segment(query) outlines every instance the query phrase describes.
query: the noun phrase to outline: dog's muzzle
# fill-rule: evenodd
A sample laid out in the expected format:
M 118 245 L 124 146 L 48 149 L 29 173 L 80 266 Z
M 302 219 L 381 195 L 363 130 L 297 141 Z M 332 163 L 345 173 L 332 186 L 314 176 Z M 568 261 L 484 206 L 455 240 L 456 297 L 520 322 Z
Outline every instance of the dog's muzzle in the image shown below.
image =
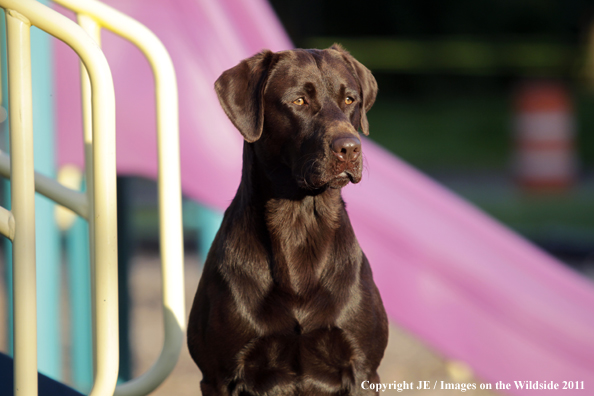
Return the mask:
M 361 141 L 355 136 L 351 134 L 335 137 L 330 146 L 332 154 L 335 158 L 329 173 L 333 176 L 328 185 L 333 188 L 339 188 L 343 187 L 350 182 L 357 183 L 361 180 Z

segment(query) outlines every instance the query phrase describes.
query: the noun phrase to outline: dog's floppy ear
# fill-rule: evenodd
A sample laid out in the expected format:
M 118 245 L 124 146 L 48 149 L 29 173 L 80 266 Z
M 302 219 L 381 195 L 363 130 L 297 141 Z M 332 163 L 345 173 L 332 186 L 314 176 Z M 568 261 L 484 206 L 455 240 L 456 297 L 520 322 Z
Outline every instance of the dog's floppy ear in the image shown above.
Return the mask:
M 365 135 L 369 135 L 369 125 L 366 114 L 370 109 L 374 103 L 377 95 L 378 89 L 377 82 L 369 69 L 368 69 L 358 61 L 339 44 L 333 44 L 330 48 L 341 53 L 346 62 L 350 67 L 356 78 L 358 79 L 361 91 L 362 98 L 360 124 L 361 130 Z
M 274 53 L 268 50 L 263 50 L 262 52 L 242 61 L 236 66 L 224 72 L 215 83 L 215 89 L 222 107 L 229 118 L 241 133 L 246 141 L 252 143 L 259 139 L 262 133 L 264 120 L 264 100 L 263 95 L 272 61 L 274 57 Z

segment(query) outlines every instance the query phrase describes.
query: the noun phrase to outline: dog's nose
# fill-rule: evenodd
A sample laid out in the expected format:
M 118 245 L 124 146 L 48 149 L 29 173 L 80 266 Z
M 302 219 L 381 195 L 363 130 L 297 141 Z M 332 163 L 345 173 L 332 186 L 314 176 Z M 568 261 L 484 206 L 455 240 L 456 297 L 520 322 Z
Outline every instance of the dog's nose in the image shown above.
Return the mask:
M 340 161 L 355 161 L 359 157 L 361 150 L 361 143 L 359 139 L 352 136 L 346 137 L 339 137 L 334 140 L 331 145 L 332 151 Z

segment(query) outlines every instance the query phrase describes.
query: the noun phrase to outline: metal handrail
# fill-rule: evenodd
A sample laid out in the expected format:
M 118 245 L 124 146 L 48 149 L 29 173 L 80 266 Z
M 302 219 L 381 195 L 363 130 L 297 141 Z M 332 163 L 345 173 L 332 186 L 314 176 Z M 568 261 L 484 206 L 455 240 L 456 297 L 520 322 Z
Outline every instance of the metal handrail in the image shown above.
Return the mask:
M 117 386 L 114 395 L 145 395 L 155 389 L 173 370 L 180 353 L 185 329 L 185 312 L 183 274 L 183 246 L 181 214 L 181 181 L 179 166 L 179 133 L 177 84 L 172 61 L 163 45 L 152 32 L 136 21 L 106 5 L 94 0 L 55 0 L 60 4 L 75 11 L 78 15 L 79 23 L 98 45 L 100 41 L 100 28 L 104 27 L 134 43 L 146 56 L 153 69 L 156 89 L 157 130 L 158 134 L 160 235 L 163 279 L 163 300 L 165 339 L 161 354 L 153 366 L 142 376 Z M 113 366 L 117 377 L 117 364 L 110 363 L 110 375 L 100 375 L 107 372 L 104 358 L 108 355 L 113 358 L 113 351 L 106 353 L 107 333 L 111 338 L 117 334 L 117 322 L 105 324 L 99 295 L 99 278 L 102 267 L 95 222 L 100 216 L 92 199 L 101 193 L 94 188 L 100 188 L 97 178 L 97 165 L 101 160 L 94 143 L 98 137 L 95 122 L 96 114 L 95 95 L 93 76 L 89 82 L 86 72 L 90 68 L 89 63 L 79 52 L 82 62 L 83 116 L 85 135 L 85 159 L 87 172 L 88 204 L 81 193 L 71 191 L 51 179 L 35 174 L 35 183 L 38 191 L 59 203 L 68 207 L 89 220 L 91 239 L 92 272 L 94 280 L 95 296 L 93 307 L 95 321 L 94 348 L 95 385 L 91 394 L 112 394 L 103 392 L 111 387 L 111 381 L 103 381 L 103 377 L 112 379 Z M 57 28 L 55 20 L 40 22 L 37 18 L 43 6 L 31 0 L 26 0 L 16 8 L 17 1 L 0 0 L 0 6 L 7 9 L 14 9 L 27 16 L 33 24 L 64 41 L 79 53 L 76 46 L 67 41 L 66 35 L 61 36 L 59 30 L 50 31 Z M 0 209 L 0 231 L 13 239 L 15 219 L 11 212 Z M 10 170 L 6 164 L 7 156 L 0 153 L 0 174 L 5 174 Z M 111 339 L 111 347 L 119 341 Z M 15 343 L 15 363 L 18 352 Z M 53 11 L 49 19 L 56 18 Z M 100 329 L 109 329 L 103 334 Z M 111 313 L 117 315 L 117 308 Z
M 59 204 L 71 210 L 84 219 L 88 219 L 88 204 L 86 194 L 76 190 L 66 187 L 52 178 L 46 176 L 35 171 L 35 190 L 39 193 Z M 0 176 L 10 179 L 10 156 L 0 150 Z
M 95 323 L 94 340 L 96 354 L 95 381 L 90 396 L 113 395 L 117 381 L 119 360 L 118 341 L 117 252 L 116 176 L 115 155 L 115 94 L 110 69 L 102 52 L 95 42 L 73 21 L 34 0 L 0 0 L 0 7 L 5 8 L 7 19 L 10 128 L 10 165 L 13 227 L 14 321 L 14 395 L 37 395 L 37 363 L 36 296 L 34 200 L 35 182 L 32 149 L 32 103 L 30 45 L 30 26 L 33 25 L 65 42 L 78 54 L 89 74 L 92 87 L 91 99 L 93 115 L 92 124 L 93 143 L 92 192 L 87 191 L 89 224 L 93 234 L 91 244 L 94 248 L 94 317 Z
M 100 44 L 100 27 L 105 28 L 130 41 L 140 49 L 148 60 L 154 73 L 156 94 L 156 107 L 158 150 L 158 184 L 161 258 L 163 279 L 163 293 L 164 343 L 159 357 L 149 370 L 139 377 L 118 385 L 115 392 L 115 396 L 127 396 L 146 395 L 159 386 L 167 377 L 176 365 L 184 341 L 185 323 L 182 220 L 181 199 L 181 184 L 179 150 L 179 126 L 177 81 L 172 61 L 162 42 L 144 25 L 122 13 L 98 1 L 92 0 L 53 0 L 57 3 L 76 12 L 80 25 Z M 83 96 L 83 114 L 89 114 L 84 109 L 86 100 Z M 83 75 L 83 93 L 86 82 Z

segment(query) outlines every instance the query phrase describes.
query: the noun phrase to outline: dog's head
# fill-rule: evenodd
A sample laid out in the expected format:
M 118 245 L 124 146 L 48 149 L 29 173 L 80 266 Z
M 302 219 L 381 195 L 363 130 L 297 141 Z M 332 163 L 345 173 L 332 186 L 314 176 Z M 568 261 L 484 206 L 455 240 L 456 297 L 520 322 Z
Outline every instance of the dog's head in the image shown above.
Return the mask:
M 368 136 L 369 128 L 366 113 L 374 103 L 377 92 L 377 83 L 370 71 L 337 44 L 326 50 L 294 50 L 275 53 L 267 50 L 243 61 L 236 66 L 224 72 L 214 85 L 223 109 L 248 143 L 253 144 L 257 157 L 270 169 L 286 167 L 299 187 L 310 191 L 325 187 L 340 188 L 351 182 L 356 183 L 361 180 L 362 168 L 361 143 L 358 130 Z

